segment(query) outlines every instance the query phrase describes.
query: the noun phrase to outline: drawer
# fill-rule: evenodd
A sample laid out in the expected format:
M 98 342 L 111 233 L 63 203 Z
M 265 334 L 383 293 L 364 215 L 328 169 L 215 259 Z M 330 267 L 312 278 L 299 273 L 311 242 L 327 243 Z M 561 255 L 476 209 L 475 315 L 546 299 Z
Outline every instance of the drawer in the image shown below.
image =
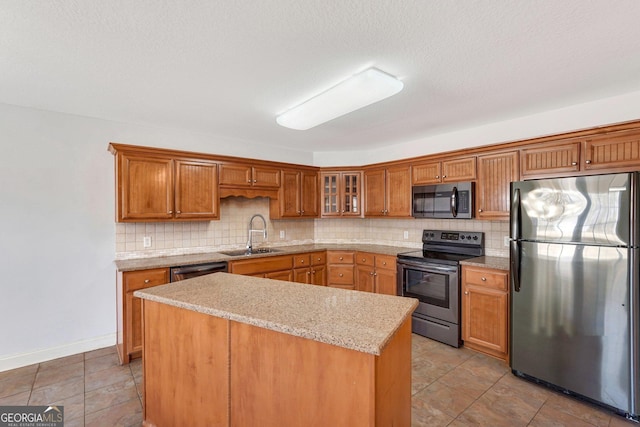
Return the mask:
M 396 257 L 388 255 L 375 255 L 375 265 L 376 269 L 381 269 L 396 270 Z
M 332 267 L 329 269 L 328 280 L 328 284 L 335 284 L 354 285 L 354 267 L 339 266 L 337 267 Z
M 311 255 L 309 254 L 301 254 L 299 255 L 294 255 L 293 258 L 293 268 L 296 268 L 307 267 L 311 265 Z
M 354 264 L 354 252 L 336 251 L 332 251 L 327 253 L 327 264 Z
M 357 252 L 355 256 L 356 262 L 358 265 L 371 266 L 373 267 L 375 264 L 375 255 L 370 253 L 362 252 Z
M 465 266 L 463 269 L 463 280 L 465 284 L 469 284 L 491 288 L 506 291 L 508 290 L 508 273 L 497 270 L 469 268 Z
M 326 252 L 322 251 L 324 252 L 319 252 L 310 254 L 311 260 L 311 264 L 314 265 L 325 265 L 327 261 L 327 259 Z
M 270 257 L 257 258 L 248 260 L 232 261 L 229 264 L 229 271 L 234 274 L 251 275 L 259 273 L 264 273 L 285 270 L 293 268 L 293 256 L 274 256 Z
M 160 268 L 156 269 L 152 269 L 135 271 L 123 272 L 124 291 L 127 292 L 133 291 L 150 287 L 169 283 L 169 268 Z

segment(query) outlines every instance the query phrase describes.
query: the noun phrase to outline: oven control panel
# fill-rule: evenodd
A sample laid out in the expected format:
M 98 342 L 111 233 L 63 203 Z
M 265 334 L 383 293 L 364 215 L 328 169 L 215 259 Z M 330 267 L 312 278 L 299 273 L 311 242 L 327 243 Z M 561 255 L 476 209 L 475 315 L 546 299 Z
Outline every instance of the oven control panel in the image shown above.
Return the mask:
M 437 243 L 463 245 L 473 245 L 475 246 L 483 244 L 483 233 L 481 232 L 462 231 L 440 230 L 423 230 L 423 234 L 422 239 L 423 243 Z

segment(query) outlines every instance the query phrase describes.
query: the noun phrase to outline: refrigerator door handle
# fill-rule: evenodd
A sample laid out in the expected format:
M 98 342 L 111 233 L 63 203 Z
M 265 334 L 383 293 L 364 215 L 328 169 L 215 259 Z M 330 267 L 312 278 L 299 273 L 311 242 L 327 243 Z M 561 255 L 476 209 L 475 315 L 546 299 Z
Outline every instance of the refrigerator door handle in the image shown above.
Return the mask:
M 457 198 L 457 187 L 454 186 L 450 197 L 450 207 L 451 213 L 454 218 L 457 217 L 457 205 L 458 207 Z
M 521 223 L 520 200 L 521 202 L 520 194 L 520 190 L 521 189 L 517 188 L 512 190 L 511 211 L 510 219 L 511 237 L 513 239 L 521 239 Z
M 511 268 L 510 274 L 514 292 L 520 292 L 520 280 L 521 246 L 521 242 L 512 240 L 510 243 L 510 260 Z

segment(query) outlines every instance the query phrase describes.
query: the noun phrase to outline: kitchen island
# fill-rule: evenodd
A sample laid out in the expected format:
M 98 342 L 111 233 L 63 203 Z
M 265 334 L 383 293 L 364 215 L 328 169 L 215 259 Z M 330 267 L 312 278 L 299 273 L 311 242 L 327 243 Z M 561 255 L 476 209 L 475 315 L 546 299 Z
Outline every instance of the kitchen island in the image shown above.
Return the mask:
M 411 314 L 417 305 L 417 300 L 407 298 L 315 286 L 222 273 L 209 275 L 134 292 L 143 302 L 144 419 L 147 426 L 181 425 L 242 426 L 348 425 L 353 426 L 410 426 L 411 414 Z

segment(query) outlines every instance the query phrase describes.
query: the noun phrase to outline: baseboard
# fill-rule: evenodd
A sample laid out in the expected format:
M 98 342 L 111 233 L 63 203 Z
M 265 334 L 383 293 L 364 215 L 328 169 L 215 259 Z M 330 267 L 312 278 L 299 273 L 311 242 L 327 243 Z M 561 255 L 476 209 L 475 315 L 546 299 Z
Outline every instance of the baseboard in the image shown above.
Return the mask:
M 115 345 L 116 341 L 116 333 L 106 335 L 92 338 L 75 342 L 54 347 L 36 350 L 31 352 L 12 355 L 0 358 L 0 372 L 47 361 L 62 357 L 85 352 Z

